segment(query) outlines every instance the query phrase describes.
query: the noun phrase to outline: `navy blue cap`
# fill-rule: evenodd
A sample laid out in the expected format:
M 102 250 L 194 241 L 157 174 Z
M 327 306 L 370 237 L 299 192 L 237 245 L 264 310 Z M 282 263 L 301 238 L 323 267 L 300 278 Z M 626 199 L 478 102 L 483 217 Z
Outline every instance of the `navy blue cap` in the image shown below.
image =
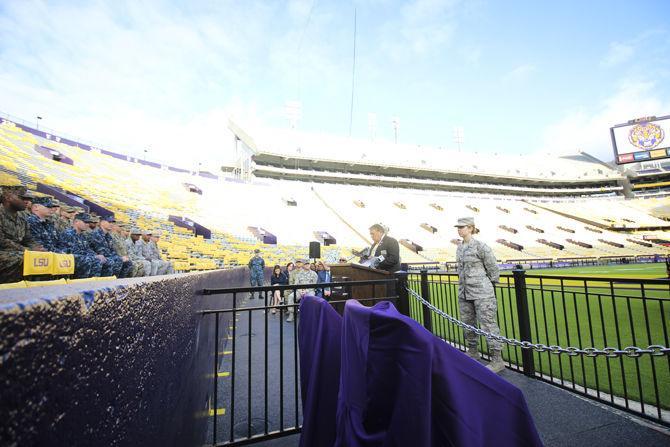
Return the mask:
M 113 215 L 107 215 L 109 216 L 102 217 L 101 220 L 111 223 L 115 223 L 116 221 Z
M 52 208 L 58 206 L 56 205 L 55 205 L 50 197 L 42 196 L 44 197 L 37 197 L 32 199 L 32 204 L 35 205 L 35 204 L 44 206 L 48 208 Z

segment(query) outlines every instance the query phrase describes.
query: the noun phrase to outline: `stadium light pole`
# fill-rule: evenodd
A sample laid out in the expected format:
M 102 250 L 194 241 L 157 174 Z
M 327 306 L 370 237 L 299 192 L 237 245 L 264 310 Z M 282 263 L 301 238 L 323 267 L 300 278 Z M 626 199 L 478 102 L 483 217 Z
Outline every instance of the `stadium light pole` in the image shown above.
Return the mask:
M 39 130 L 39 123 L 41 119 L 42 121 L 42 116 L 36 116 L 36 130 Z
M 393 117 L 392 119 L 392 123 L 394 131 L 394 141 L 396 145 L 398 141 L 398 134 L 399 122 L 399 118 L 397 117 Z

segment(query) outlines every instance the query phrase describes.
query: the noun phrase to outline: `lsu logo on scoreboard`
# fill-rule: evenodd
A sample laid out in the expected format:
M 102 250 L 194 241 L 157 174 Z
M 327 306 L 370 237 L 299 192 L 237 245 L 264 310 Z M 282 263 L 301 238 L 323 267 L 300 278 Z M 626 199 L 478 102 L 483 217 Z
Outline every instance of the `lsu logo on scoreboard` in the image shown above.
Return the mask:
M 33 261 L 33 266 L 36 267 L 48 267 L 49 265 L 49 261 L 51 261 L 47 258 L 34 258 Z
M 646 150 L 650 150 L 655 148 L 664 140 L 665 134 L 664 130 L 659 126 L 653 123 L 645 123 L 643 122 L 632 127 L 629 132 L 629 143 L 640 149 Z

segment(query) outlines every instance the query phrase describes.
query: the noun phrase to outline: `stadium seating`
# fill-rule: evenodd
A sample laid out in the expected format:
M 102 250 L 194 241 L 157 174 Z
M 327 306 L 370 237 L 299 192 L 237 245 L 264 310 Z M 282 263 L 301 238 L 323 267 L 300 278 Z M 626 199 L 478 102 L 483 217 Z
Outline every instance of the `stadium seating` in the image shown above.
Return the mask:
M 161 230 L 160 248 L 178 272 L 205 270 L 246 265 L 254 249 L 261 248 L 267 265 L 282 264 L 308 255 L 307 242 L 316 239 L 315 233 L 326 231 L 336 239 L 336 245 L 322 247 L 322 257 L 327 263 L 351 257 L 351 249 L 369 245 L 368 227 L 376 221 L 388 225 L 393 236 L 423 248 L 419 253 L 401 245 L 401 256 L 404 262 L 446 262 L 455 260 L 457 235 L 453 225 L 458 217 L 473 215 L 481 231 L 479 237 L 491 246 L 500 261 L 597 257 L 640 256 L 670 253 L 667 247 L 643 241 L 641 233 L 631 231 L 653 226 L 657 239 L 668 238 L 669 223 L 653 214 L 653 209 L 668 205 L 668 198 L 624 200 L 616 197 L 598 198 L 528 198 L 481 194 L 321 183 L 317 184 L 286 180 L 260 179 L 244 182 L 231 178 L 210 178 L 170 169 L 142 164 L 129 157 L 125 159 L 108 155 L 97 149 L 87 150 L 27 132 L 5 119 L 0 126 L 0 184 L 25 184 L 33 190 L 42 183 L 69 192 L 114 212 L 117 220 L 144 229 Z M 212 230 L 212 239 L 206 239 L 168 220 L 170 216 L 186 217 Z M 72 165 L 49 159 L 35 150 L 36 146 L 50 147 L 73 160 Z M 248 228 L 263 228 L 278 236 L 278 245 L 263 244 Z M 542 176 L 547 165 L 539 162 L 514 175 Z M 551 167 L 556 176 L 564 176 L 575 170 L 575 160 Z M 585 176 L 609 178 L 617 174 L 590 165 L 591 171 L 580 173 Z M 393 163 L 418 163 L 405 153 Z M 202 194 L 193 194 L 183 184 L 195 185 Z M 502 168 L 490 162 L 486 166 L 492 173 Z M 340 159 L 350 157 L 352 152 L 335 152 Z M 445 155 L 435 149 L 436 160 Z M 625 227 L 629 232 L 614 231 Z M 366 159 L 374 160 L 371 152 Z

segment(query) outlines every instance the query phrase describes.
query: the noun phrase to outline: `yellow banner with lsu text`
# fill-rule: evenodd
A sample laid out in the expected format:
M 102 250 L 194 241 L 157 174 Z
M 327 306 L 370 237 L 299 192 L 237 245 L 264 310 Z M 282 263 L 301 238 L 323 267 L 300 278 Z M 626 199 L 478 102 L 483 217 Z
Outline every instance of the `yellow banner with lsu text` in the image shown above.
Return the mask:
M 43 275 L 48 275 L 52 274 L 54 261 L 53 262 L 54 253 L 48 252 L 29 251 L 27 249 L 24 253 L 23 274 L 24 276 Z
M 69 254 L 53 253 L 53 268 L 52 275 L 69 275 L 74 274 L 75 264 L 75 260 L 73 254 Z

